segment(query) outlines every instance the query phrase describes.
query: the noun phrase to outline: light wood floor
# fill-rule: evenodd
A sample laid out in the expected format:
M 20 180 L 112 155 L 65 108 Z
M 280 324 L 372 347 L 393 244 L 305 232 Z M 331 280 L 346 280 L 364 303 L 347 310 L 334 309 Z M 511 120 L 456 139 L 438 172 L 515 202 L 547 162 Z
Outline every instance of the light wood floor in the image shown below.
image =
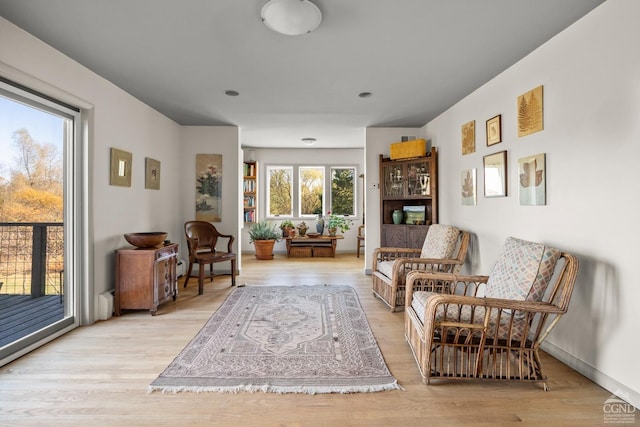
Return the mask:
M 256 261 L 251 255 L 243 258 L 243 272 L 238 278 L 239 284 L 346 284 L 355 286 L 372 329 L 391 372 L 405 390 L 375 393 L 309 395 L 253 393 L 224 394 L 214 393 L 147 394 L 147 386 L 163 370 L 198 331 L 230 292 L 228 275 L 205 285 L 204 295 L 198 297 L 195 279 L 185 291 L 181 284 L 178 300 L 161 306 L 154 318 L 147 312 L 133 312 L 86 327 L 82 327 L 0 369 L 0 426 L 104 426 L 127 425 L 181 426 L 192 425 L 256 426 L 330 426 L 361 425 L 365 426 L 480 425 L 494 426 L 519 422 L 529 425 L 601 425 L 603 421 L 602 405 L 611 394 L 548 355 L 543 357 L 551 391 L 544 392 L 540 385 L 527 383 L 445 381 L 426 386 L 422 383 L 411 352 L 403 337 L 403 313 L 391 314 L 371 294 L 371 278 L 363 273 L 364 262 L 353 254 L 342 254 L 335 258 L 288 259 L 280 254 L 274 261 Z

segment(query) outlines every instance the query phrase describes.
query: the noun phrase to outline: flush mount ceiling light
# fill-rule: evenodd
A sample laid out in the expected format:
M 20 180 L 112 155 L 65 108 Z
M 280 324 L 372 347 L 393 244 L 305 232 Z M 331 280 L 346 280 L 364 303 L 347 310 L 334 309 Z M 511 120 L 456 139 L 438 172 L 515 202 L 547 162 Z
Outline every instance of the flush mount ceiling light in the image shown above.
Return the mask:
M 302 142 L 307 145 L 312 145 L 316 142 L 316 138 L 302 138 Z
M 320 24 L 322 17 L 321 11 L 315 4 L 308 0 L 269 0 L 263 7 L 261 11 L 261 16 L 262 20 L 267 27 L 272 30 L 287 35 L 298 35 L 311 32 Z

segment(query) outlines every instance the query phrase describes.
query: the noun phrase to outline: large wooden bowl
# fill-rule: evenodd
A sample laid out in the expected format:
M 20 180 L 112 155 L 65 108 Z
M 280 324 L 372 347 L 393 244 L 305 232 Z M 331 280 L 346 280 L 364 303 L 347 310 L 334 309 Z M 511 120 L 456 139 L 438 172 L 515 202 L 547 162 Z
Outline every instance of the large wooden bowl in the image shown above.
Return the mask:
M 166 238 L 168 233 L 164 232 L 140 232 L 136 233 L 130 233 L 124 234 L 124 238 L 132 245 L 139 248 L 151 248 L 156 247 L 163 243 Z

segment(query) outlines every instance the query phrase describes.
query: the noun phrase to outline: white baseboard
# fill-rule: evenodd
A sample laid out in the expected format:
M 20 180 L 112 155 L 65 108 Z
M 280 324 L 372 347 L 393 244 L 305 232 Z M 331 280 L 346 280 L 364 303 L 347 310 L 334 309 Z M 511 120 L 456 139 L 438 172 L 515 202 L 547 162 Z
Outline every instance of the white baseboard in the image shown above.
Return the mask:
M 542 350 L 591 380 L 606 390 L 635 407 L 640 409 L 640 393 L 631 389 L 627 386 L 610 377 L 597 369 L 568 353 L 564 350 L 553 344 L 545 341 L 541 346 Z

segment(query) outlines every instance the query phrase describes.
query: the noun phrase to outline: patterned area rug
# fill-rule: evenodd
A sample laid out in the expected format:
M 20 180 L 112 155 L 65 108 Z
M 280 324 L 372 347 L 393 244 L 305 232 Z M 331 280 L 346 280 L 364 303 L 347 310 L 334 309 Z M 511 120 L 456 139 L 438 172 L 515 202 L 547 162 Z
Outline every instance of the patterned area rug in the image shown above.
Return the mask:
M 321 286 L 255 286 L 239 287 L 232 292 L 199 333 L 149 387 L 149 391 L 178 392 L 186 391 L 197 392 L 213 391 L 220 392 L 258 391 L 282 393 L 337 393 L 374 392 L 401 388 L 387 368 L 353 288 L 348 286 Z

